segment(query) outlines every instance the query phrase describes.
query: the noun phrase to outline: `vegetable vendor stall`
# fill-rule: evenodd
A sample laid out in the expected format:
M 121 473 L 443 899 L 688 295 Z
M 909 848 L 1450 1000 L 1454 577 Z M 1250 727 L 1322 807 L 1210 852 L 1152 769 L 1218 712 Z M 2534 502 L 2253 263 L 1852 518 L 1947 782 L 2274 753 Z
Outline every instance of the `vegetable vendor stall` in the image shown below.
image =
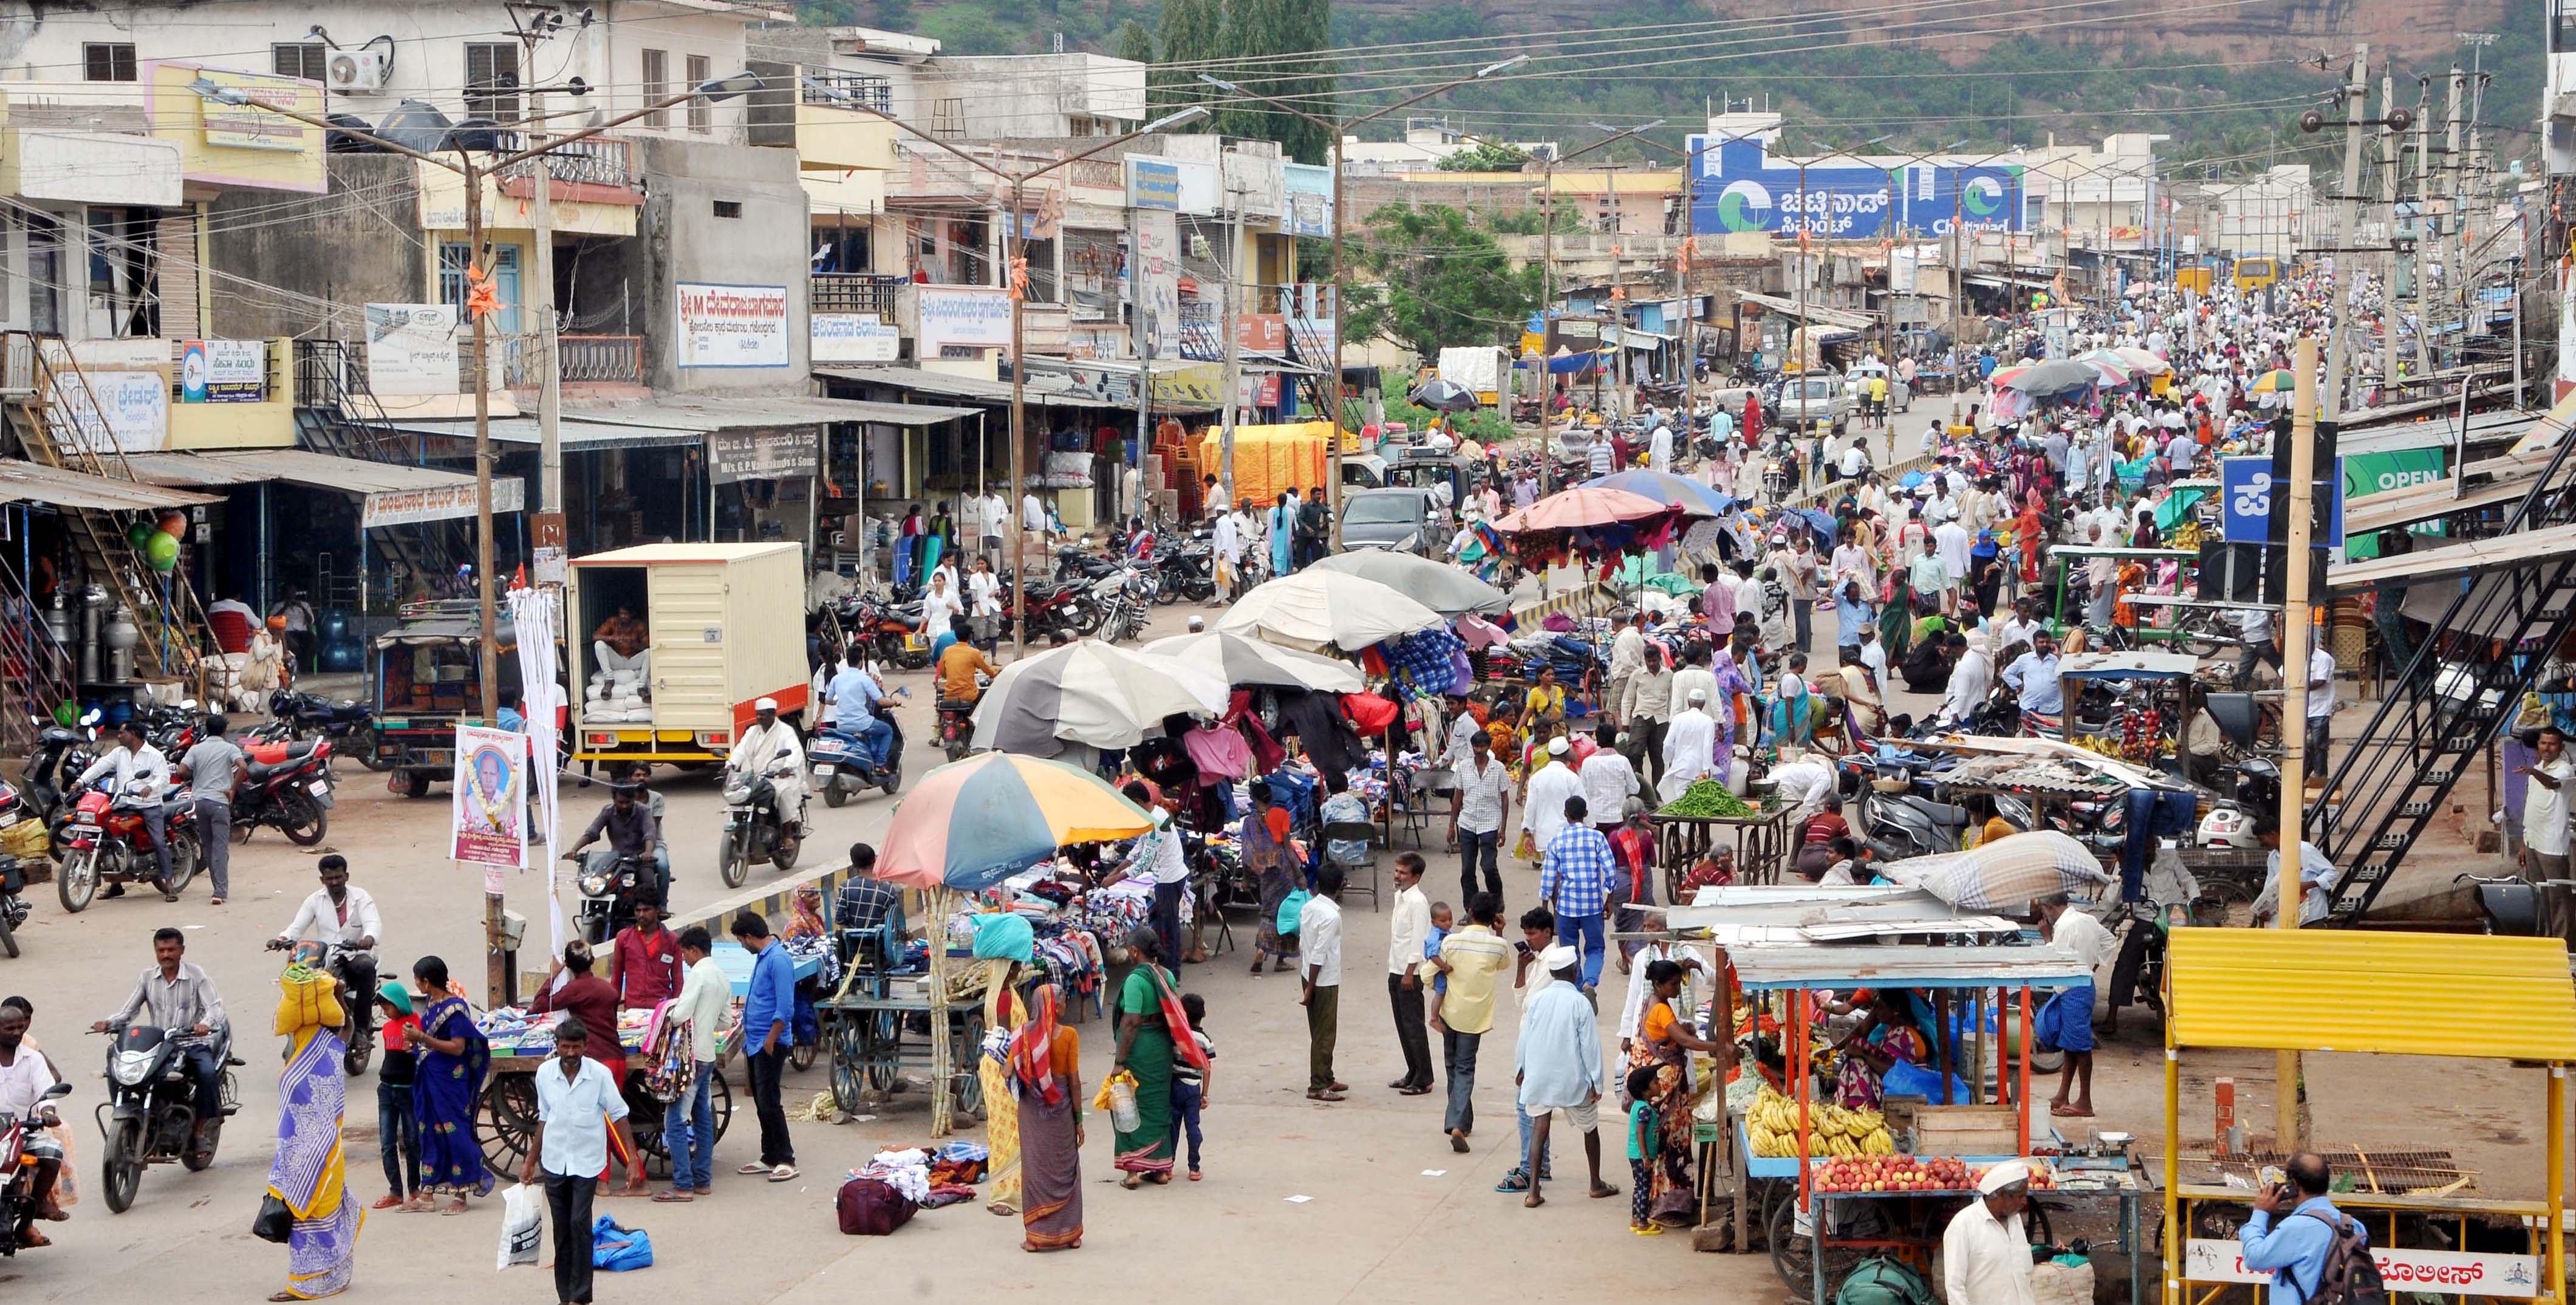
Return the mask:
M 2567 1064 L 2576 1058 L 2576 991 L 2568 981 L 2568 952 L 2558 939 L 2401 932 L 2184 929 L 2168 942 L 2163 1183 L 2165 1305 L 2201 1305 L 2269 1276 L 2245 1271 L 2229 1231 L 2248 1206 L 2256 1186 L 2216 1165 L 2185 1160 L 2181 1121 L 2182 1055 L 2186 1050 L 2306 1051 L 2492 1059 L 2532 1068 L 2543 1088 L 2546 1167 L 2540 1201 L 2468 1195 L 2465 1178 L 2419 1190 L 2384 1191 L 2361 1165 L 2364 1190 L 2335 1190 L 2335 1206 L 2363 1222 L 2390 1292 L 2563 1302 L 2566 1267 L 2563 1228 L 2568 1150 Z
M 1654 831 L 1658 858 L 1664 873 L 1665 901 L 1681 901 L 1683 877 L 1731 836 L 1738 884 L 1768 884 L 1777 882 L 1789 852 L 1790 822 L 1796 810 L 1772 796 L 1757 800 L 1734 796 L 1718 780 L 1706 779 L 1691 784 L 1681 797 L 1653 812 L 1649 818 Z

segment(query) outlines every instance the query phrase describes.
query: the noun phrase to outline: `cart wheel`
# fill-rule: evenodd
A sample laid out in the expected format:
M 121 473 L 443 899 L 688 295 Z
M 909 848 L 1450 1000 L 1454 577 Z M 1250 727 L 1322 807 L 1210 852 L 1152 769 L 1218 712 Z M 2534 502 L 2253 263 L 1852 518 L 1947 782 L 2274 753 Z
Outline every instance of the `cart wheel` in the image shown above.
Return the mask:
M 494 1174 L 517 1174 L 533 1143 L 538 1123 L 534 1078 L 528 1073 L 507 1073 L 494 1076 L 486 1083 L 476 1121 L 477 1140 L 487 1166 Z
M 1793 1292 L 1803 1296 L 1812 1292 L 1814 1285 L 1813 1238 L 1795 1231 L 1797 1201 L 1793 1194 L 1776 1206 L 1767 1225 L 1768 1248 L 1775 1270 Z M 1831 1293 L 1864 1257 L 1858 1249 L 1835 1248 L 1828 1250 L 1825 1268 L 1826 1290 Z
M 710 1105 L 717 1137 L 720 1141 L 729 1125 L 734 1110 L 729 1088 L 722 1072 L 711 1073 L 709 1085 Z
M 790 1065 L 798 1072 L 810 1070 L 817 1057 L 819 1047 L 818 1043 L 801 1043 L 792 1045 L 788 1059 Z
M 862 1067 L 865 1040 L 861 1018 L 834 1019 L 825 1032 L 831 1051 L 829 1078 L 837 1107 L 844 1115 L 857 1113 L 869 1094 Z
M 901 1045 L 903 1028 L 901 1012 L 877 1011 L 862 1016 L 862 1052 L 859 1063 L 867 1085 L 880 1097 L 892 1093 L 900 1084 Z
M 987 1118 L 980 1068 L 984 1030 L 984 1020 L 981 1007 L 968 1009 L 958 1021 L 952 1045 L 952 1061 L 954 1068 L 954 1104 L 956 1113 L 981 1122 Z

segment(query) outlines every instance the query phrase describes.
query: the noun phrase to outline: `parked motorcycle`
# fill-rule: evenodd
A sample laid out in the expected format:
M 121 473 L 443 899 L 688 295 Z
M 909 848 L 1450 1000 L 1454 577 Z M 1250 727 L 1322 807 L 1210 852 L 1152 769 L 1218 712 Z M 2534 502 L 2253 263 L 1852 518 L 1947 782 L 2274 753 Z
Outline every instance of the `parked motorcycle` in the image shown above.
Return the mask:
M 281 689 L 271 696 L 271 717 L 286 724 L 292 739 L 329 738 L 344 752 L 354 751 L 357 758 L 370 769 L 382 769 L 373 708 L 346 698 L 335 702 L 316 695 Z
M 165 799 L 158 796 L 113 799 L 102 789 L 92 789 L 75 800 L 69 820 L 67 845 L 57 876 L 58 896 L 67 911 L 77 913 L 91 904 L 101 883 L 153 883 L 159 871 L 150 830 L 143 813 L 145 802 L 162 805 L 170 855 L 169 878 L 156 884 L 166 900 L 175 902 L 199 869 L 202 859 L 192 793 L 181 789 Z
M 1213 602 L 1216 590 L 1212 547 L 1207 542 L 1195 539 L 1182 542 L 1163 551 L 1156 559 L 1158 586 L 1156 602 L 1167 605 L 1185 599 L 1201 603 Z
M 88 764 L 88 750 L 94 745 L 82 731 L 54 725 L 39 731 L 20 785 L 0 784 L 0 845 L 21 856 L 32 856 L 39 850 L 58 859 L 64 849 L 69 805 L 66 787 Z M 35 822 L 46 831 L 40 849 L 31 835 L 11 833 L 26 822 Z
M 237 1085 L 230 1070 L 245 1063 L 232 1055 L 230 1028 L 220 1026 L 213 1035 L 213 1051 L 222 1070 L 220 1114 L 199 1135 L 194 1083 L 185 1072 L 180 1031 L 135 1023 L 116 1031 L 106 1059 L 108 1095 L 95 1114 L 106 1143 L 100 1166 L 104 1198 L 111 1212 L 123 1213 L 132 1206 L 146 1167 L 176 1161 L 192 1173 L 206 1169 L 214 1161 L 223 1121 L 237 1110 Z
M 28 1134 L 38 1126 L 36 1119 L 0 1113 L 0 1257 L 11 1257 L 26 1244 L 25 1237 L 38 1215 L 33 1197 L 34 1165 L 23 1163 Z M 40 1094 L 37 1105 L 40 1115 L 48 1104 L 69 1095 L 73 1088 L 66 1082 L 58 1082 Z
M 890 797 L 899 790 L 904 739 L 900 724 L 890 712 L 879 716 L 892 730 L 883 757 L 877 756 L 856 734 L 828 727 L 818 731 L 807 748 L 812 788 L 830 807 L 839 808 L 855 792 L 874 786 Z
M 22 895 L 25 882 L 22 864 L 17 857 L 0 854 L 0 949 L 10 958 L 17 958 L 22 952 L 15 933 L 30 913 L 30 907 Z
M 930 643 L 918 632 L 922 620 L 921 603 L 917 598 L 907 603 L 896 603 L 871 594 L 860 594 L 844 601 L 838 612 L 844 633 L 852 650 L 862 650 L 882 662 L 908 670 L 923 670 L 931 664 Z
M 335 806 L 336 779 L 331 767 L 332 745 L 326 740 L 310 739 L 292 743 L 254 744 L 248 751 L 241 786 L 233 804 L 232 833 L 235 842 L 246 842 L 260 826 L 273 827 L 299 847 L 318 844 L 327 832 L 329 810 Z
M 782 871 L 793 867 L 802 839 L 786 830 L 776 791 L 776 779 L 785 777 L 793 769 L 786 764 L 793 754 L 782 749 L 760 772 L 748 772 L 727 766 L 722 788 L 726 817 L 719 850 L 719 873 L 729 889 L 742 887 L 751 865 L 767 863 Z
M 1092 596 L 1092 581 L 1075 580 L 1066 582 L 1037 581 L 1027 588 L 1026 638 L 1033 641 L 1049 637 L 1058 629 L 1079 636 L 1098 628 L 1100 616 Z

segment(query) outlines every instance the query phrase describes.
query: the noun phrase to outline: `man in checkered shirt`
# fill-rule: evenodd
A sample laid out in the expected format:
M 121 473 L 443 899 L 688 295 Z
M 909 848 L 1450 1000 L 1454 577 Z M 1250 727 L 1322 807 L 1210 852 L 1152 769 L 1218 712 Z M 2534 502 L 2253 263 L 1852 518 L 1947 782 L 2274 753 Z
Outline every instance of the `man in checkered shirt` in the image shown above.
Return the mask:
M 1588 996 L 1597 989 L 1605 954 L 1605 921 L 1611 884 L 1617 871 L 1613 849 L 1600 831 L 1587 823 L 1588 805 L 1581 796 L 1565 799 L 1565 823 L 1543 851 L 1539 890 L 1543 902 L 1555 912 L 1559 943 L 1581 946 L 1581 987 Z

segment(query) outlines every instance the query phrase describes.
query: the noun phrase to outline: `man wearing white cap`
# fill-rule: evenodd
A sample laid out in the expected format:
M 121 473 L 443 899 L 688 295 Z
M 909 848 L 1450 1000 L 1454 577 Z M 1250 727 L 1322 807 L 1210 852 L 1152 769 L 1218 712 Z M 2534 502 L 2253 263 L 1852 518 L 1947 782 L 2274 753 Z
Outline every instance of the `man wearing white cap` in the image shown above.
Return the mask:
M 1540 1189 L 1552 1111 L 1563 1110 L 1573 1125 L 1583 1131 L 1592 1197 L 1606 1198 L 1619 1192 L 1602 1181 L 1598 1102 L 1608 1087 L 1595 1009 L 1577 985 L 1582 960 L 1575 948 L 1561 943 L 1544 949 L 1538 962 L 1555 980 L 1533 997 L 1524 1012 L 1516 1053 L 1517 1102 L 1533 1129 L 1522 1163 L 1527 1182 L 1526 1207 L 1544 1204 Z
M 1523 811 L 1523 830 L 1530 837 L 1531 859 L 1536 860 L 1542 856 L 1564 824 L 1565 800 L 1582 794 L 1582 780 L 1570 763 L 1570 745 L 1564 737 L 1549 741 L 1545 764 L 1531 773 L 1527 781 Z
M 743 731 L 725 762 L 728 773 L 771 775 L 784 837 L 801 837 L 801 820 L 806 797 L 804 752 L 794 727 L 778 718 L 778 704 L 773 698 L 761 697 L 754 704 L 754 723 Z
M 1942 1242 L 1944 1298 L 1952 1305 L 2032 1305 L 2033 1250 L 2025 1232 L 2022 1214 L 2028 1203 L 2029 1170 L 2023 1161 L 2008 1160 L 1993 1165 L 1977 1182 L 1980 1199 L 1963 1208 L 1947 1225 Z

